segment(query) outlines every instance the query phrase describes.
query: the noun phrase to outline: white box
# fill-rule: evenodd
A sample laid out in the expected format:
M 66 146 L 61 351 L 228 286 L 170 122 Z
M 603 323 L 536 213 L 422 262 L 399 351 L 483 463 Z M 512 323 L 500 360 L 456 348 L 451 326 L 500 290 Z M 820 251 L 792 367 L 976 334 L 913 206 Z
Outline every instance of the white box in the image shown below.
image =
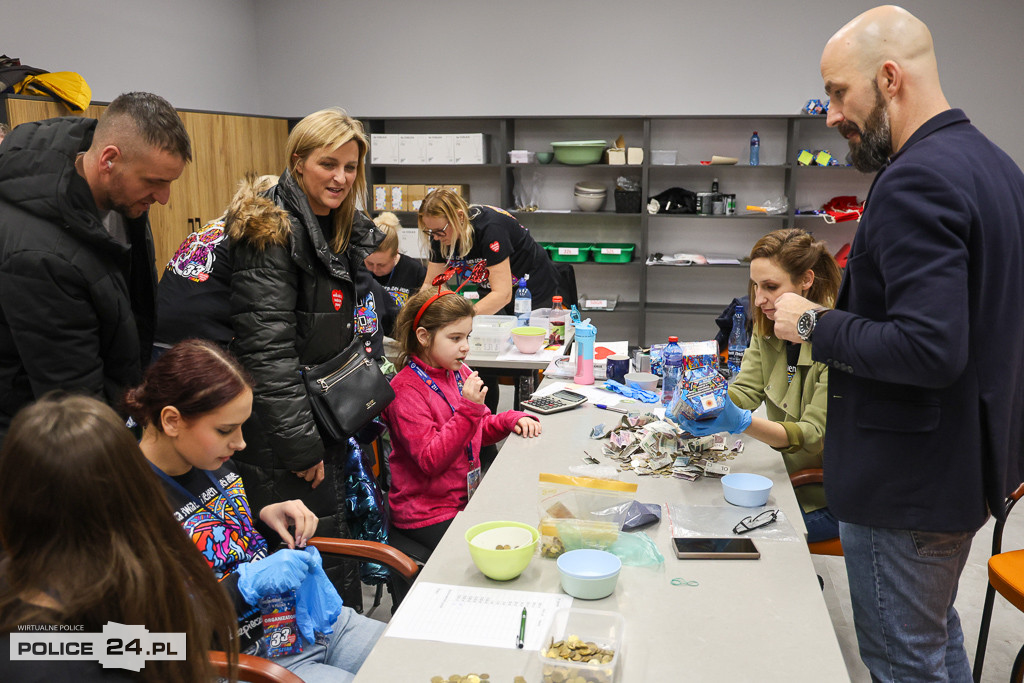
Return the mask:
M 626 152 L 627 165 L 642 165 L 644 157 L 644 152 L 643 148 L 635 147 L 629 147 Z
M 399 164 L 399 134 L 385 134 L 371 133 L 370 147 L 371 163 L 380 164 Z
M 675 165 L 677 160 L 677 150 L 652 150 L 652 157 L 651 161 L 652 165 Z
M 426 164 L 454 164 L 454 142 L 455 136 L 448 134 L 427 135 L 426 152 Z
M 399 251 L 404 254 L 417 258 L 425 259 L 429 258 L 429 249 L 424 241 L 421 237 L 421 231 L 416 228 L 410 228 L 402 227 L 399 231 Z
M 487 134 L 479 133 L 468 133 L 464 134 L 455 134 L 454 139 L 454 164 L 481 164 L 488 163 L 488 153 L 489 147 Z
M 401 134 L 399 137 L 399 164 L 426 164 L 427 152 L 427 136 L 415 134 Z

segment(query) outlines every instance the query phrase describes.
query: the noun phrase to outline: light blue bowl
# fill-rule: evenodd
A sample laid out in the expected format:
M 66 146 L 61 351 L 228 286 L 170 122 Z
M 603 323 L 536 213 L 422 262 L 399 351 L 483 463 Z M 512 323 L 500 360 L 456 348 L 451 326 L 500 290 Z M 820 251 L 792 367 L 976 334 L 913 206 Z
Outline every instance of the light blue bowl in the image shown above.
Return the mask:
M 598 599 L 606 597 L 614 591 L 621 566 L 621 560 L 612 553 L 594 549 L 579 549 L 564 553 L 558 557 L 557 564 L 563 590 L 573 597 L 583 599 Z
M 759 507 L 766 504 L 772 487 L 772 480 L 761 475 L 750 473 L 730 473 L 721 479 L 725 499 L 734 505 L 746 507 Z

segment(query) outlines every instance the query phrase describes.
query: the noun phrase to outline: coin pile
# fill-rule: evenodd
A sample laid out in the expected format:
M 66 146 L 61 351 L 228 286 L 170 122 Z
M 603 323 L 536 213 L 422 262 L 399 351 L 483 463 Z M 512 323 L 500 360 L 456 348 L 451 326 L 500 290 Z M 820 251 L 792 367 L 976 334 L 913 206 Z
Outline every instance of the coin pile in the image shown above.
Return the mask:
M 489 683 L 490 675 L 486 673 L 477 674 L 471 673 L 466 675 L 462 675 L 454 674 L 447 677 L 439 676 L 433 676 L 430 680 L 431 683 Z M 525 683 L 525 680 L 521 677 L 517 676 L 513 683 Z
M 555 642 L 553 638 L 551 642 L 541 653 L 544 657 L 578 663 L 588 663 L 595 666 L 606 665 L 612 662 L 615 654 L 613 650 L 601 647 L 593 642 L 585 642 L 575 635 L 570 635 L 566 640 Z M 609 667 L 590 669 L 553 665 L 544 665 L 543 672 L 544 683 L 607 683 L 612 679 L 613 669 Z

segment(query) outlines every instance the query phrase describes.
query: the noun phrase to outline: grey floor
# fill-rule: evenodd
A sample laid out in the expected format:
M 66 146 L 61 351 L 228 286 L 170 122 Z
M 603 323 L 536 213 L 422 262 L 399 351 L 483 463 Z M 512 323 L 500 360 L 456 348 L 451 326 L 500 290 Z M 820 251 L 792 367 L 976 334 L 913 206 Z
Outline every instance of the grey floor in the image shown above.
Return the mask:
M 840 557 L 812 556 L 817 573 L 824 579 L 823 595 L 851 678 L 852 683 L 870 683 L 871 677 L 859 658 L 844 560 Z M 966 647 L 970 660 L 974 661 L 987 582 L 987 561 L 990 553 L 994 521 L 990 520 L 975 536 L 967 564 L 961 577 L 956 605 L 963 626 Z M 1008 681 L 1014 658 L 1024 642 L 1024 614 L 1001 597 L 996 595 L 982 681 L 1003 682 Z M 1003 550 L 1024 549 L 1024 503 L 1011 516 L 1004 532 Z M 372 617 L 385 622 L 390 621 L 391 601 L 385 590 L 381 605 L 373 611 Z M 511 387 L 504 387 L 498 411 L 511 409 Z M 364 586 L 364 610 L 368 611 L 373 604 L 374 588 Z

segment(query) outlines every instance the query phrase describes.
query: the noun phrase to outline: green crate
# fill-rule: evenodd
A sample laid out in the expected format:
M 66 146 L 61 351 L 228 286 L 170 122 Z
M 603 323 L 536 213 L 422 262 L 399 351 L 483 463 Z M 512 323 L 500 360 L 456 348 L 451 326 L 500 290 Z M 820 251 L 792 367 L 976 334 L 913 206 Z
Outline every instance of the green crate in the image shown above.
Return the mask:
M 594 261 L 600 263 L 627 263 L 632 261 L 635 245 L 631 243 L 600 243 L 592 245 L 591 253 Z
M 545 246 L 552 260 L 556 262 L 561 262 L 576 263 L 585 262 L 589 260 L 592 247 L 591 243 L 569 242 L 559 242 L 555 243 L 547 243 Z

